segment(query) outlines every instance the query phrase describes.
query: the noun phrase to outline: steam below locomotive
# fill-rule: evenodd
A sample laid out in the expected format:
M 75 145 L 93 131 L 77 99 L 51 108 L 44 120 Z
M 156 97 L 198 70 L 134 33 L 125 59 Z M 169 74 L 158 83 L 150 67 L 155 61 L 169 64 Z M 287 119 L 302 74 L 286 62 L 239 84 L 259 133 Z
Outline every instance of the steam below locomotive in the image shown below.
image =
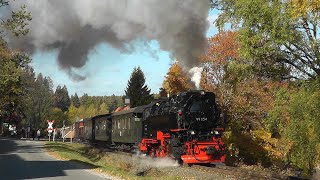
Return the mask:
M 137 148 L 141 152 L 153 157 L 171 157 L 177 160 L 181 163 L 194 164 L 201 163 L 224 162 L 226 157 L 224 143 L 221 138 L 223 131 L 221 125 L 220 116 L 215 99 L 214 93 L 202 91 L 189 91 L 167 98 L 157 100 L 147 105 L 132 108 L 111 114 L 102 115 L 91 118 L 91 119 L 76 123 L 76 135 L 78 138 L 103 141 L 119 148 L 126 148 L 124 147 Z

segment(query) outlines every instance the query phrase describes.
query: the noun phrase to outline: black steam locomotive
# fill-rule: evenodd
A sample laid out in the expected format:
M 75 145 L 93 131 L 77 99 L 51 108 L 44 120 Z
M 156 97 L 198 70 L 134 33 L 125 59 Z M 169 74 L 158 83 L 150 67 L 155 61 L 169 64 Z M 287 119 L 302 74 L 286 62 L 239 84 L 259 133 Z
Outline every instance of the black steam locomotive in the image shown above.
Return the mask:
M 137 147 L 141 152 L 154 157 L 171 157 L 188 164 L 202 163 L 223 162 L 225 161 L 224 143 L 221 138 L 223 130 L 221 127 L 220 116 L 215 100 L 215 96 L 212 92 L 198 91 L 189 91 L 167 98 L 157 100 L 148 105 L 132 108 L 111 114 L 101 115 L 76 123 L 76 138 L 103 141 L 122 148 L 129 147 Z

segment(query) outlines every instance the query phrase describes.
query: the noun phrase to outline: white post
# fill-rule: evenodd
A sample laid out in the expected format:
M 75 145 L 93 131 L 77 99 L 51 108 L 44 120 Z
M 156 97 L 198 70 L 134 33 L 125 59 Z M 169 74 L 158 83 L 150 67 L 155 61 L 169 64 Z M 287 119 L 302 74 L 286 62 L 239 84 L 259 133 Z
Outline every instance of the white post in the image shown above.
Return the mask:
M 63 143 L 65 138 L 64 131 L 64 127 L 63 126 L 62 131 Z
M 53 134 L 53 141 L 55 141 L 56 131 L 56 129 L 54 129 Z

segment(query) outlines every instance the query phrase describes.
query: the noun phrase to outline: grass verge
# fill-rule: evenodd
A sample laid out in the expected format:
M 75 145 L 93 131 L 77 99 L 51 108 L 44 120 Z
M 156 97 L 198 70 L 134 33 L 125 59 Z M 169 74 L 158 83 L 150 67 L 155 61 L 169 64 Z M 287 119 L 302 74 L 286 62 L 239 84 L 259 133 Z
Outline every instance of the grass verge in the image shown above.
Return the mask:
M 122 179 L 180 179 L 179 177 L 166 175 L 166 173 L 156 168 L 151 168 L 146 166 L 142 166 L 138 162 L 133 160 L 133 158 L 127 155 L 119 154 L 115 152 L 102 152 L 101 150 L 90 147 L 82 144 L 76 143 L 49 142 L 48 142 L 45 144 L 45 148 L 49 151 L 49 153 L 59 159 L 80 162 L 78 163 L 84 164 L 98 172 L 105 173 L 118 177 Z

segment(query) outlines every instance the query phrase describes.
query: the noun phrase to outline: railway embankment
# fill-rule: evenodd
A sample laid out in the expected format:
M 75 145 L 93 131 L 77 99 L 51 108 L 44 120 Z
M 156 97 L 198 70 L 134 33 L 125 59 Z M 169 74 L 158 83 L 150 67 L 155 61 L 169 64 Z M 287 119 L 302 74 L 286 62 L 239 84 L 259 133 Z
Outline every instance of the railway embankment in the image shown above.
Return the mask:
M 60 160 L 72 160 L 92 167 L 94 171 L 107 174 L 118 177 L 121 179 L 166 179 L 170 180 L 177 179 L 213 179 L 226 180 L 239 179 L 233 176 L 221 173 L 214 173 L 204 169 L 202 170 L 190 167 L 180 167 L 176 162 L 171 159 L 153 159 L 139 155 L 113 151 L 109 149 L 98 149 L 87 145 L 76 143 L 48 142 L 44 146 L 50 154 Z
M 57 159 L 66 160 L 71 160 L 91 167 L 94 171 L 111 175 L 120 179 L 169 179 L 167 180 L 176 179 L 217 179 L 221 180 L 246 179 L 292 179 L 285 175 L 273 172 L 255 171 L 246 170 L 239 168 L 231 168 L 224 166 L 211 167 L 199 166 L 194 166 L 190 167 L 186 166 L 179 166 L 176 162 L 169 158 L 155 159 L 132 153 L 127 153 L 106 148 L 96 148 L 88 145 L 77 143 L 46 142 L 45 147 L 51 155 L 56 157 Z

